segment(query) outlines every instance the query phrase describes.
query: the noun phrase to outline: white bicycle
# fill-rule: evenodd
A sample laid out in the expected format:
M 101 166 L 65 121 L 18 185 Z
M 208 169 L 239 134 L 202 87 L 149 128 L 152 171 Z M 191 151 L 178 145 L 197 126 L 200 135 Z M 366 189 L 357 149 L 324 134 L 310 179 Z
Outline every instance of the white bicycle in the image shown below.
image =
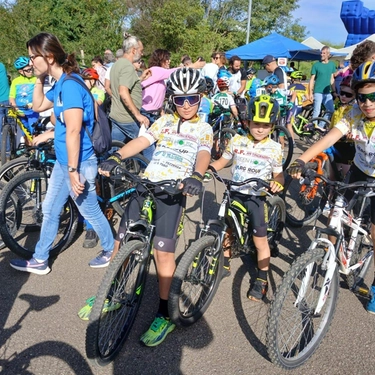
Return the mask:
M 332 187 L 335 198 L 330 200 L 333 205 L 328 221 L 328 227 L 323 229 L 316 228 L 316 236 L 305 253 L 298 257 L 284 276 L 282 281 L 277 290 L 269 311 L 267 331 L 267 340 L 268 354 L 272 362 L 280 367 L 288 369 L 296 368 L 306 362 L 320 345 L 329 328 L 335 311 L 339 289 L 339 272 L 344 276 L 349 287 L 353 292 L 369 296 L 369 291 L 364 284 L 364 279 L 373 258 L 373 251 L 369 228 L 371 224 L 368 214 L 368 198 L 374 196 L 375 183 L 365 182 L 357 182 L 349 184 L 329 180 L 322 175 L 318 175 L 313 171 L 309 170 L 305 179 L 300 183 L 316 183 L 316 177 L 320 178 L 324 184 Z M 353 197 L 348 203 L 342 194 L 344 189 L 350 189 L 355 192 Z M 353 217 L 350 211 L 358 201 L 355 209 L 359 208 L 359 213 Z M 330 238 L 323 238 L 324 233 Z

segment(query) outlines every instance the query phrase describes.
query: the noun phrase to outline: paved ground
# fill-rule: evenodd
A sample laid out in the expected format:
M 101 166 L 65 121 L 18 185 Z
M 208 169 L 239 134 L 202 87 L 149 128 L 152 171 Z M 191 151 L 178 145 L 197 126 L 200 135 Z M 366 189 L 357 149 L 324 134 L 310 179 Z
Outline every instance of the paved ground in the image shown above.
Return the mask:
M 8 249 L 0 250 L 0 374 L 84 375 L 95 374 L 174 374 L 194 375 L 199 374 L 288 374 L 293 373 L 307 375 L 326 374 L 330 375 L 361 374 L 373 374 L 375 343 L 375 317 L 367 313 L 364 308 L 365 301 L 350 293 L 342 282 L 336 313 L 331 327 L 323 343 L 314 355 L 306 364 L 294 371 L 284 371 L 274 366 L 267 357 L 265 343 L 265 332 L 268 303 L 255 303 L 245 299 L 249 283 L 249 271 L 253 272 L 253 265 L 249 259 L 235 259 L 232 263 L 232 277 L 223 280 L 212 304 L 202 319 L 192 327 L 177 330 L 170 334 L 163 344 L 154 348 L 143 348 L 138 341 L 139 337 L 152 321 L 158 301 L 155 273 L 153 267 L 148 279 L 147 290 L 132 334 L 115 362 L 103 368 L 94 367 L 87 361 L 85 353 L 85 332 L 87 324 L 77 317 L 77 313 L 87 297 L 95 294 L 105 270 L 93 270 L 88 267 L 88 262 L 101 248 L 82 249 L 83 236 L 79 236 L 73 245 L 55 260 L 51 274 L 45 276 L 29 275 L 12 270 L 8 264 L 13 255 Z M 303 230 L 285 230 L 281 248 L 281 256 L 273 261 L 271 279 L 273 286 L 277 285 L 280 279 L 298 253 L 308 248 L 311 227 Z M 180 254 L 193 235 L 199 218 L 198 205 L 191 198 L 185 226 L 185 231 L 179 243 Z M 205 216 L 215 211 L 213 182 L 209 182 Z M 267 296 L 272 300 L 272 289 Z

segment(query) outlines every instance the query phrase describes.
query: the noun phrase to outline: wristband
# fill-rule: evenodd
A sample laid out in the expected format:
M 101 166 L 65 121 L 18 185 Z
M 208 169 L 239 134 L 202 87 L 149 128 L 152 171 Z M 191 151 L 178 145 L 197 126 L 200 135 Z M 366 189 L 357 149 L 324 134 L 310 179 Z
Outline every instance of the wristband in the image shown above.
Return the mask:
M 203 177 L 199 172 L 195 171 L 192 175 L 191 178 L 193 178 L 201 182 L 202 182 L 203 178 Z
M 114 160 L 119 164 L 121 164 L 122 160 L 122 159 L 121 155 L 117 152 L 113 153 L 107 160 Z
M 284 186 L 279 182 L 275 180 L 273 180 L 273 183 L 277 185 L 277 187 L 281 189 L 282 191 L 284 188 Z

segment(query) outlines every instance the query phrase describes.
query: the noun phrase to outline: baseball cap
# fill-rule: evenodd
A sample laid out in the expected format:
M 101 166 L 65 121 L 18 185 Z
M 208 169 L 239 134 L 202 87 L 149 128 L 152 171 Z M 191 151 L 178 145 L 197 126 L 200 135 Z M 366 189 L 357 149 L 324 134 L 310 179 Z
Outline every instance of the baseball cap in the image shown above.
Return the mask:
M 271 55 L 267 55 L 263 58 L 262 63 L 262 65 L 265 65 L 273 61 L 276 61 L 275 57 Z

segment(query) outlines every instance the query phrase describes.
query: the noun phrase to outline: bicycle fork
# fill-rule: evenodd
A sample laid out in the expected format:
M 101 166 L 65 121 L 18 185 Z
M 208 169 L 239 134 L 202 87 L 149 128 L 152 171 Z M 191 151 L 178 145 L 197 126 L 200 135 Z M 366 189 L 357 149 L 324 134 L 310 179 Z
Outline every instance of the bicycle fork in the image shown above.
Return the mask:
M 314 312 L 313 316 L 318 316 L 328 296 L 330 289 L 331 281 L 337 266 L 335 248 L 331 241 L 327 239 L 323 238 L 318 238 L 313 241 L 308 250 L 309 251 L 313 251 L 320 243 L 326 248 L 328 248 L 323 258 L 321 268 L 326 271 L 324 278 L 323 287 L 321 288 Z M 302 280 L 301 285 L 294 306 L 298 307 L 300 303 L 305 297 L 308 285 L 311 283 L 310 276 L 312 276 L 314 264 L 309 264 L 305 270 L 305 275 Z

